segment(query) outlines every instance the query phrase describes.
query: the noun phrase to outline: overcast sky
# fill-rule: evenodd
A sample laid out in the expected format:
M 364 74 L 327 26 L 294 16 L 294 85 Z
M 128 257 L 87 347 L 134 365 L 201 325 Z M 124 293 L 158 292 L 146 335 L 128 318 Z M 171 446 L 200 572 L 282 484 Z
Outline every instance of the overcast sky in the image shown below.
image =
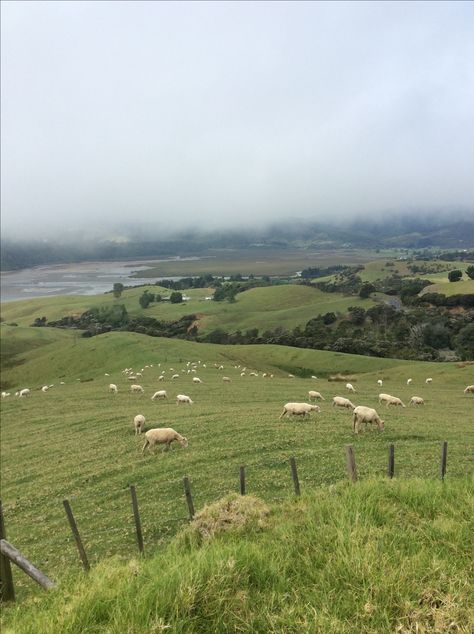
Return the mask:
M 84 224 L 114 226 L 132 218 L 168 229 L 189 225 L 207 228 L 265 222 L 290 217 L 323 219 L 400 209 L 474 208 L 474 2 L 331 2 L 60 2 L 1 1 L 2 189 L 2 226 L 5 233 L 59 229 Z

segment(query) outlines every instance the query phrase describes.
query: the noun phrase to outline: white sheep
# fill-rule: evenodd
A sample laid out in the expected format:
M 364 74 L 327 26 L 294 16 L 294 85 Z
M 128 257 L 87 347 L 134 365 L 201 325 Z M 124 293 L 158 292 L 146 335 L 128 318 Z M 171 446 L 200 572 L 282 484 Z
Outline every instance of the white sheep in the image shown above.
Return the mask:
M 359 433 L 360 424 L 363 422 L 367 425 L 368 423 L 372 424 L 376 424 L 380 430 L 384 430 L 384 420 L 380 419 L 380 418 L 375 409 L 363 406 L 357 406 L 353 412 L 353 430 L 356 434 Z
M 18 392 L 18 396 L 21 397 L 27 397 L 31 395 L 31 390 L 28 388 L 23 388 Z
M 10 397 L 10 393 L 3 391 L 1 393 L 1 398 L 3 399 L 8 397 L 9 395 Z
M 474 393 L 474 385 L 470 385 L 466 387 L 463 392 L 465 393 L 463 394 Z
M 386 394 L 381 393 L 380 395 L 379 393 L 379 404 L 385 403 L 387 407 L 391 405 L 405 407 L 405 406 L 401 400 L 397 397 L 396 397 Z
M 128 380 L 133 381 L 137 379 L 137 376 L 135 375 L 129 375 L 127 378 Z
M 163 381 L 165 377 L 164 376 L 163 374 L 158 377 L 158 381 Z
M 340 407 L 354 410 L 356 406 L 348 399 L 338 396 L 334 396 L 332 402 L 332 406 L 335 407 Z
M 131 384 L 131 392 L 134 393 L 144 393 L 144 390 L 142 386 L 140 385 L 133 384 L 132 386 Z
M 246 375 L 246 371 L 245 373 L 244 371 L 240 373 L 241 378 L 242 377 Z
M 202 380 L 198 377 L 193 377 L 192 380 L 193 383 L 197 384 L 201 384 L 202 382 Z
M 288 373 L 288 378 L 295 378 L 295 376 L 294 375 L 290 373 L 289 375 Z
M 162 444 L 166 445 L 166 450 L 169 450 L 172 442 L 176 441 L 183 447 L 187 447 L 188 443 L 187 438 L 181 435 L 172 428 L 155 428 L 148 430 L 145 434 L 146 439 L 142 450 L 142 454 L 148 446 L 150 452 L 156 444 Z
M 321 411 L 319 406 L 305 403 L 288 403 L 284 405 L 283 411 L 280 416 L 279 419 L 286 415 L 300 415 L 304 418 L 308 414 L 309 416 L 311 411 L 319 412 Z
M 249 375 L 249 376 L 253 376 L 258 377 L 258 373 L 253 371 L 254 372 L 250 372 Z
M 377 384 L 380 386 L 384 385 L 383 384 L 383 382 L 380 378 L 378 381 L 377 379 Z
M 431 378 L 427 378 L 425 381 L 426 384 L 431 384 L 433 381 L 433 379 Z
M 425 404 L 424 399 L 420 397 L 416 396 L 412 396 L 409 404 L 414 406 L 423 405 Z
M 408 378 L 407 381 L 407 386 L 409 386 L 412 382 L 412 378 Z
M 135 416 L 133 422 L 135 431 L 135 435 L 140 434 L 143 432 L 145 424 L 145 417 L 140 414 Z
M 231 381 L 230 377 L 224 376 L 222 377 L 222 381 L 226 383 L 230 383 Z
M 356 391 L 352 384 L 350 383 L 346 383 L 346 389 L 351 392 L 353 392 L 355 393 Z
M 177 399 L 176 401 L 177 405 L 182 404 L 187 404 L 191 405 L 194 403 L 189 396 L 180 394 L 178 394 L 176 398 Z
M 318 380 L 318 377 L 314 375 L 313 376 L 312 374 L 311 379 Z
M 112 383 L 110 384 L 109 385 L 109 392 L 116 393 L 114 394 L 118 393 L 118 390 L 117 385 L 116 385 Z
M 105 373 L 104 376 L 110 376 L 110 374 L 109 373 Z
M 171 378 L 173 380 L 177 379 L 178 377 L 179 379 L 179 374 L 173 374 Z
M 45 393 L 49 390 L 49 386 L 48 385 L 44 385 L 41 389 L 43 393 Z
M 311 390 L 309 392 L 308 390 L 309 399 L 310 401 L 319 399 L 324 401 L 325 399 L 319 392 Z
M 167 392 L 164 390 L 160 390 L 156 392 L 155 392 L 151 398 L 151 400 L 162 399 L 167 399 L 168 397 Z

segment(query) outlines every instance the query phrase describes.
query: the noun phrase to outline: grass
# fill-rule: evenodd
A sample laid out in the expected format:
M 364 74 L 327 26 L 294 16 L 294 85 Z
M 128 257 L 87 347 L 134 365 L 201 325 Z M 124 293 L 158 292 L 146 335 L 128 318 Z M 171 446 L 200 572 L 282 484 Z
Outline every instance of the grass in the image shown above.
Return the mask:
M 136 549 L 128 485 L 136 483 L 147 552 L 162 548 L 187 520 L 181 477 L 190 476 L 197 510 L 238 487 L 238 465 L 246 464 L 248 490 L 268 503 L 279 503 L 291 496 L 292 487 L 287 460 L 290 455 L 296 456 L 303 491 L 345 479 L 344 445 L 354 443 L 361 479 L 384 474 L 388 443 L 396 444 L 396 473 L 399 478 L 426 477 L 436 480 L 441 440 L 449 441 L 448 478 L 460 477 L 473 472 L 474 430 L 472 424 L 472 395 L 463 395 L 463 387 L 474 382 L 474 366 L 459 367 L 455 364 L 410 362 L 273 346 L 217 346 L 149 337 L 133 333 L 112 333 L 89 339 L 74 338 L 70 332 L 43 330 L 55 337 L 36 349 L 26 345 L 39 329 L 2 326 L 2 339 L 15 338 L 16 344 L 8 343 L 14 366 L 8 367 L 2 377 L 12 390 L 30 386 L 33 396 L 22 399 L 10 397 L 2 401 L 2 443 L 1 480 L 8 539 L 46 573 L 62 582 L 67 570 L 80 569 L 62 505 L 62 498 L 69 498 L 92 563 L 114 555 L 129 558 Z M 351 415 L 330 407 L 331 396 L 346 394 L 343 385 L 327 382 L 327 375 L 339 372 L 352 375 L 357 391 L 354 401 L 381 409 L 386 422 L 386 433 L 367 432 L 354 437 L 351 430 Z M 176 448 L 166 454 L 141 455 L 142 439 L 133 435 L 132 420 L 137 413 L 145 414 L 148 427 L 164 425 L 175 428 L 189 439 L 189 449 Z M 307 391 L 316 388 L 325 396 L 321 413 L 306 420 L 278 418 L 285 401 L 307 401 Z M 383 390 L 407 400 L 414 394 L 426 398 L 426 408 L 386 410 L 378 407 L 376 379 L 384 379 Z M 122 368 L 144 369 L 141 380 L 145 395 L 131 395 Z M 15 575 L 20 600 L 38 591 L 24 575 Z M 204 384 L 193 385 L 186 361 L 201 361 L 198 373 Z M 190 394 L 196 405 L 176 407 L 173 398 L 178 393 Z M 166 389 L 171 399 L 165 402 L 152 402 L 149 397 L 159 388 Z M 249 369 L 275 373 L 275 379 L 248 376 Z M 120 392 L 116 396 L 107 392 L 109 381 L 117 384 Z M 39 390 L 44 383 L 55 385 L 46 395 Z M 182 376 L 174 382 L 169 377 L 175 370 Z M 233 380 L 228 386 L 222 382 L 223 373 Z M 243 378 L 237 365 L 249 368 Z M 158 375 L 165 370 L 166 381 L 158 382 Z M 408 376 L 414 378 L 411 389 L 405 385 Z M 427 376 L 433 377 L 432 387 L 423 382 Z M 223 371 L 216 370 L 214 363 L 225 365 Z M 313 374 L 320 379 L 297 378 Z
M 410 480 L 404 482 L 378 479 L 351 486 L 345 483 L 304 493 L 300 499 L 288 499 L 274 507 L 264 525 L 250 522 L 246 529 L 228 530 L 202 542 L 187 530 L 145 560 L 111 558 L 97 566 L 87 578 L 77 575 L 65 579 L 60 589 L 3 611 L 4 634 L 80 634 L 84 632 L 109 634 L 191 633 L 284 633 L 371 634 L 384 632 L 415 633 L 473 632 L 474 620 L 472 609 L 472 580 L 473 486 L 469 478 L 446 482 Z

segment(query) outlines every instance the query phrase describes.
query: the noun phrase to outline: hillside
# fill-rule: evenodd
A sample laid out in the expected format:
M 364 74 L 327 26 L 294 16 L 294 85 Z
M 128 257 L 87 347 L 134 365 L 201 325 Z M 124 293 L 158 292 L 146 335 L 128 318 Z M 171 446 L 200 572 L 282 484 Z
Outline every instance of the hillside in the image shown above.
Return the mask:
M 471 539 L 473 531 L 473 483 L 467 479 L 442 483 L 430 481 L 372 481 L 306 491 L 300 499 L 289 499 L 271 508 L 266 518 L 253 498 L 242 499 L 242 515 L 248 523 L 232 528 L 237 516 L 225 512 L 230 506 L 230 499 L 221 504 L 221 531 L 203 542 L 194 523 L 166 547 L 149 553 L 145 560 L 108 559 L 94 569 L 87 578 L 70 575 L 58 589 L 31 602 L 3 610 L 3 634 L 76 634 L 100 632 L 108 634 L 166 632 L 194 633 L 215 632 L 365 634 L 377 632 L 466 632 L 474 630 L 471 588 Z M 238 509 L 239 498 L 231 503 Z

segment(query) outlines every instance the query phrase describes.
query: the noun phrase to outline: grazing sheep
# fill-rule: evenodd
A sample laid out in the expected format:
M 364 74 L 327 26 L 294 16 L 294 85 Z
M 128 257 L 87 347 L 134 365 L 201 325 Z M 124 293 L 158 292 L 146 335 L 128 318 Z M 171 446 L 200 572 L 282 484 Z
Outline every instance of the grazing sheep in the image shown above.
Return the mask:
M 383 384 L 383 382 L 380 378 L 378 381 L 377 379 L 377 384 L 380 386 L 384 385 Z
M 292 374 L 288 374 L 288 378 L 294 378 L 296 377 Z
M 409 386 L 412 382 L 412 378 L 408 378 L 407 381 L 407 385 Z
M 28 388 L 24 388 L 18 392 L 18 396 L 21 397 L 27 397 L 31 395 L 31 390 Z
M 389 405 L 398 406 L 405 407 L 405 406 L 402 401 L 398 398 L 387 394 L 379 394 L 379 404 L 385 403 L 388 408 Z
M 304 417 L 312 411 L 319 412 L 321 411 L 319 406 L 305 403 L 288 403 L 284 405 L 282 414 L 280 415 L 279 419 L 286 415 L 300 415 Z
M 66 382 L 62 381 L 61 380 L 60 385 L 65 385 L 65 383 Z
M 194 403 L 189 396 L 180 394 L 178 394 L 176 398 L 177 399 L 176 401 L 177 405 L 182 404 L 187 404 L 191 405 Z
M 470 385 L 466 387 L 463 392 L 465 393 L 463 394 L 474 393 L 474 385 Z
M 353 412 L 353 430 L 355 434 L 359 433 L 360 424 L 363 422 L 367 425 L 369 423 L 377 425 L 380 430 L 384 430 L 384 421 L 380 419 L 380 418 L 375 409 L 363 406 L 357 406 Z
M 346 389 L 351 392 L 353 392 L 355 393 L 356 391 L 352 384 L 350 383 L 346 383 Z
M 348 399 L 347 399 L 343 397 L 335 396 L 332 401 L 332 406 L 335 407 L 340 407 L 354 410 L 356 406 Z
M 187 438 L 181 435 L 172 428 L 155 428 L 148 430 L 145 434 L 146 440 L 141 452 L 144 453 L 145 449 L 148 447 L 150 451 L 157 444 L 162 444 L 166 445 L 166 450 L 169 450 L 172 442 L 176 441 L 183 447 L 187 447 L 188 443 Z
M 246 372 L 241 372 L 240 375 L 242 377 L 246 375 Z
M 230 377 L 224 376 L 222 377 L 222 381 L 226 383 L 230 383 L 231 381 Z
M 143 432 L 145 424 L 145 417 L 140 414 L 135 416 L 133 422 L 135 431 L 135 435 L 140 434 Z
M 318 380 L 318 377 L 313 375 L 310 377 L 315 380 Z
M 43 393 L 45 393 L 49 390 L 49 386 L 48 385 L 44 385 L 41 389 Z
M 167 399 L 168 397 L 167 392 L 164 390 L 160 390 L 156 392 L 155 392 L 151 398 L 151 400 L 160 399 Z
M 164 379 L 164 375 L 160 375 L 158 378 L 158 381 L 163 381 Z
M 179 378 L 179 374 L 175 374 L 173 375 L 172 375 L 171 379 L 174 380 L 178 378 Z
M 140 385 L 133 384 L 132 386 L 131 384 L 131 392 L 134 393 L 144 393 L 144 390 L 142 386 Z
M 110 374 L 109 373 L 105 373 L 104 376 L 110 376 Z
M 311 390 L 309 392 L 308 390 L 309 399 L 310 401 L 319 399 L 324 401 L 325 399 L 319 392 Z
M 193 383 L 197 384 L 201 384 L 202 382 L 202 380 L 201 379 L 197 377 L 193 377 L 192 380 Z
M 10 393 L 3 391 L 1 393 L 1 398 L 3 399 L 11 395 L 10 394 Z
M 109 385 L 109 392 L 112 392 L 116 394 L 118 391 L 118 389 L 116 385 L 112 383 L 110 384 Z
M 425 381 L 426 384 L 431 384 L 433 381 L 433 379 L 431 378 L 427 378 Z
M 127 378 L 128 380 L 133 381 L 137 379 L 137 376 L 135 375 L 129 375 Z
M 423 405 L 425 404 L 424 399 L 420 397 L 416 396 L 412 396 L 414 397 L 411 397 L 410 402 L 409 404 L 414 406 Z

